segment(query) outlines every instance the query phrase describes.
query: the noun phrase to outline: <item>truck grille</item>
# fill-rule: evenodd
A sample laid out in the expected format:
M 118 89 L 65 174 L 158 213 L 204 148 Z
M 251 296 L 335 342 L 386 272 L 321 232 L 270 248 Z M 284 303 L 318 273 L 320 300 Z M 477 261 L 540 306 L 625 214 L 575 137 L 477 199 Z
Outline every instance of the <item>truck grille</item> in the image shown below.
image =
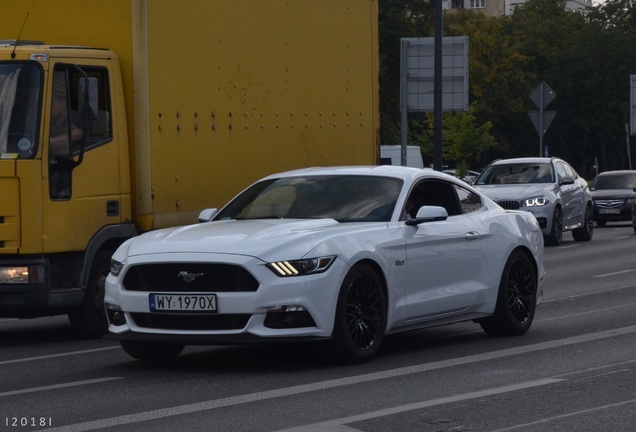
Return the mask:
M 255 292 L 259 286 L 258 282 L 245 268 L 236 265 L 212 263 L 162 263 L 160 264 L 146 264 L 131 267 L 125 276 L 123 285 L 125 290 L 147 292 Z
M 503 208 L 507 210 L 518 210 L 520 207 L 520 201 L 518 200 L 498 200 L 497 203 L 499 205 Z

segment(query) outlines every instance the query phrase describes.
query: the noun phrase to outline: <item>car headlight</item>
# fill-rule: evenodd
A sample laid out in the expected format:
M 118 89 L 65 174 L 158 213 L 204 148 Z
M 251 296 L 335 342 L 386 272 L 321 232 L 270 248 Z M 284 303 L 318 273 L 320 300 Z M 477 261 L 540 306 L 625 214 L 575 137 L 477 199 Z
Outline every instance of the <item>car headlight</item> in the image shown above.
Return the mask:
M 541 196 L 543 197 L 535 197 L 523 200 L 523 206 L 528 207 L 537 207 L 549 205 L 550 201 L 548 198 Z
M 277 275 L 282 277 L 293 276 L 300 276 L 320 273 L 326 271 L 335 259 L 335 256 L 329 256 L 325 257 L 321 257 L 297 260 L 272 262 L 267 264 L 267 267 Z
M 118 276 L 124 266 L 124 263 L 113 259 L 111 259 L 111 265 L 110 269 L 111 273 L 115 276 Z

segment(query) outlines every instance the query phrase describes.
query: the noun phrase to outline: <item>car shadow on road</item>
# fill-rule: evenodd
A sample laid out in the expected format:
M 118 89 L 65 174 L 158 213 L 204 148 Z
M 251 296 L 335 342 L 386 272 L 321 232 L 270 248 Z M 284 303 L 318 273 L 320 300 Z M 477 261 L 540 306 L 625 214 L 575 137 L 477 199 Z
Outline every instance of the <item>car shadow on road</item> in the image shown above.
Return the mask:
M 46 318 L 20 319 L 4 319 L 0 320 L 0 334 L 1 346 L 5 347 L 12 346 L 22 346 L 52 344 L 63 342 L 80 340 L 83 338 L 74 331 L 66 317 L 48 317 Z

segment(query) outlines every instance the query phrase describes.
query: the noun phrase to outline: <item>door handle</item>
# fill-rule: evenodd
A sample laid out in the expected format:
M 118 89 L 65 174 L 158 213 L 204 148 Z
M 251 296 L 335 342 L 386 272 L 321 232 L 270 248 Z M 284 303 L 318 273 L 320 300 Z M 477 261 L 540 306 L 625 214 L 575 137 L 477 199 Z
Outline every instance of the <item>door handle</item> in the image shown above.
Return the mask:
M 470 231 L 465 234 L 465 239 L 468 240 L 475 240 L 479 238 L 480 236 L 478 232 L 476 231 Z

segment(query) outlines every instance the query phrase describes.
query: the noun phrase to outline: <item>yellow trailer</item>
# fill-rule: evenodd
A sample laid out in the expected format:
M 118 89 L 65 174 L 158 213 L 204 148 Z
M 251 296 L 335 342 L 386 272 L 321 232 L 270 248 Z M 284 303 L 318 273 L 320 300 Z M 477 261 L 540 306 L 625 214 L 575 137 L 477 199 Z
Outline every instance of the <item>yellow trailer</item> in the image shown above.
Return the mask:
M 106 331 L 102 304 L 104 279 L 108 272 L 111 252 L 124 240 L 143 231 L 195 222 L 201 208 L 219 207 L 248 184 L 269 173 L 300 167 L 377 163 L 379 145 L 377 0 L 109 0 L 5 1 L 0 19 L 0 152 L 0 317 L 29 317 L 67 313 L 76 327 L 95 336 Z

